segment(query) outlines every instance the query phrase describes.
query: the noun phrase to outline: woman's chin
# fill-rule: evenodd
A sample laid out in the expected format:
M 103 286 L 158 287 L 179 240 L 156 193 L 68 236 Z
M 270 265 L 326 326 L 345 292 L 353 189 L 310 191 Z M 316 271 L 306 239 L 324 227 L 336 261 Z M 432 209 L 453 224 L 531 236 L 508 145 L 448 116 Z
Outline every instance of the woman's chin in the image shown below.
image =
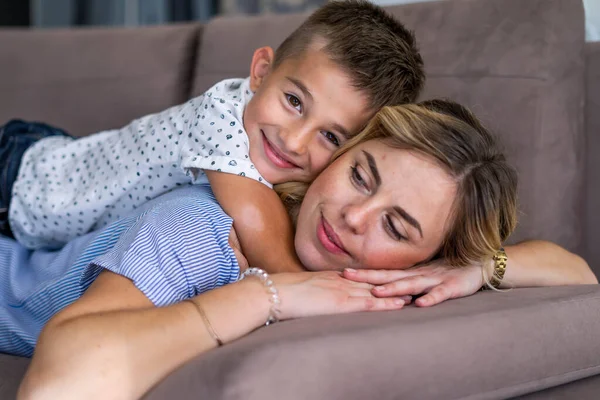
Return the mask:
M 309 271 L 315 272 L 324 271 L 342 271 L 345 267 L 346 266 L 340 265 L 333 265 L 326 263 L 322 263 L 314 262 L 306 261 L 308 262 L 303 262 L 304 267 Z
M 340 265 L 343 263 L 337 262 L 332 262 L 329 257 L 324 256 L 313 247 L 309 246 L 302 246 L 300 241 L 296 241 L 296 249 L 297 255 L 301 263 L 305 268 L 306 270 L 314 272 L 323 271 L 341 271 L 348 265 Z
M 303 264 L 306 270 L 313 272 L 315 272 L 322 271 L 323 269 L 316 265 L 312 264 Z

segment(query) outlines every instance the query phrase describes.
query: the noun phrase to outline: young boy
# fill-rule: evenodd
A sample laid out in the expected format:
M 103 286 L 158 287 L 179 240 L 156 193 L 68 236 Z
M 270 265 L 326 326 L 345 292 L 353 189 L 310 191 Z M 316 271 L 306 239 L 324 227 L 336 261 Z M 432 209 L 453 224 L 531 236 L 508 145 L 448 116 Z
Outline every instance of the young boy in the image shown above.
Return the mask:
M 292 181 L 309 182 L 324 169 L 339 146 L 359 131 L 381 106 L 414 101 L 424 82 L 423 64 L 412 34 L 380 8 L 365 1 L 331 2 L 316 11 L 274 52 L 269 46 L 257 49 L 252 58 L 249 78 L 226 80 L 218 83 L 202 95 L 184 104 L 134 121 L 128 126 L 78 139 L 62 136 L 45 137 L 29 147 L 23 156 L 10 200 L 9 220 L 12 233 L 24 245 L 31 248 L 56 248 L 78 236 L 114 221 L 146 201 L 182 184 L 209 182 L 220 205 L 232 218 L 244 252 L 250 264 L 274 272 L 300 269 L 294 254 L 291 223 L 281 225 L 280 221 L 287 221 L 285 209 L 270 185 Z

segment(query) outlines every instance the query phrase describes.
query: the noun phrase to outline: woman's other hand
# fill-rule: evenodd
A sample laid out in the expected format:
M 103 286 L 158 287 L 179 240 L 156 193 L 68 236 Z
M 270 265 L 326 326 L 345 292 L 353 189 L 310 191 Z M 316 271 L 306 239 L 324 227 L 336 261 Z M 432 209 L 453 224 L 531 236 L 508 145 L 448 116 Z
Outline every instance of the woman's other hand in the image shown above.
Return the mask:
M 483 285 L 482 266 L 473 266 L 453 268 L 443 264 L 441 260 L 428 265 L 416 267 L 405 270 L 345 270 L 343 274 L 345 278 L 358 282 L 364 282 L 377 285 L 372 292 L 379 297 L 414 295 L 425 294 L 415 301 L 417 306 L 431 306 L 449 299 L 463 297 L 473 294 Z M 584 259 L 551 242 L 532 240 L 504 247 L 509 261 L 499 289 L 526 287 L 553 286 L 583 284 L 597 284 L 598 280 Z M 491 259 L 486 266 L 486 274 L 489 278 L 494 271 Z
M 472 295 L 483 286 L 482 266 L 470 266 L 458 268 L 453 268 L 446 265 L 440 260 L 424 265 L 405 270 L 357 270 L 347 269 L 342 273 L 345 278 L 358 282 L 369 283 L 375 285 L 371 292 L 376 296 L 383 298 L 393 296 L 423 295 L 414 301 L 417 306 L 424 307 L 432 306 L 447 300 Z

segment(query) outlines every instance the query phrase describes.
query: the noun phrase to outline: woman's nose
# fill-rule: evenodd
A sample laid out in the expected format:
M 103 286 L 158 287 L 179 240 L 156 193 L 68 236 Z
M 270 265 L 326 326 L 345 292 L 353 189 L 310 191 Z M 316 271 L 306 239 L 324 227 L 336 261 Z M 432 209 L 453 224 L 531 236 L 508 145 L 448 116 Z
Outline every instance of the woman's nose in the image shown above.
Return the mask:
M 365 202 L 359 202 L 346 205 L 342 210 L 342 216 L 349 229 L 355 234 L 362 234 L 365 232 L 371 211 Z

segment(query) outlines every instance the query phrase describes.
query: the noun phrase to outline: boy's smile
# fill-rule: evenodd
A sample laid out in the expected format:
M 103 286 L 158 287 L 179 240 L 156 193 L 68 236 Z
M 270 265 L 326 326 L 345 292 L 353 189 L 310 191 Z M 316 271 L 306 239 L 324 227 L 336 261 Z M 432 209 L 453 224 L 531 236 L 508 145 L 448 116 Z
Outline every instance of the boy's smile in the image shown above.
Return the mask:
M 266 157 L 271 163 L 279 168 L 285 169 L 300 168 L 301 167 L 292 162 L 285 152 L 278 149 L 267 139 L 263 131 L 261 131 L 263 142 L 264 153 Z
M 301 56 L 287 59 L 272 70 L 273 53 L 270 48 L 257 49 L 252 60 L 250 84 L 255 93 L 244 112 L 244 125 L 250 141 L 250 157 L 258 170 L 267 181 L 274 184 L 292 181 L 310 182 L 326 167 L 337 149 L 364 126 L 374 112 L 369 109 L 366 96 L 354 88 L 348 75 L 314 43 Z

